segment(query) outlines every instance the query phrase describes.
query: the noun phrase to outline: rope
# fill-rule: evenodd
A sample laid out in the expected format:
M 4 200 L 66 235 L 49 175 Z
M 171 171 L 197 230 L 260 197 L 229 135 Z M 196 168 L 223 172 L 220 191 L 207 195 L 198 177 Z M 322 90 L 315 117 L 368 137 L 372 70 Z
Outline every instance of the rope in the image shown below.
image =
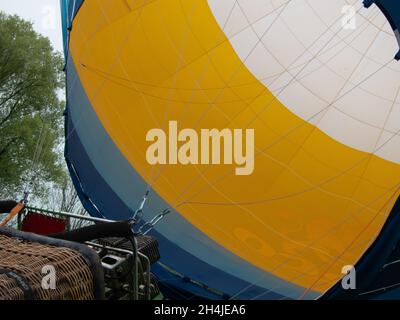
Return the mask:
M 23 193 L 24 193 L 22 202 L 26 204 L 28 201 L 30 190 L 33 186 L 34 183 L 37 178 L 37 172 L 39 167 L 40 159 L 42 158 L 43 154 L 43 148 L 45 144 L 46 136 L 46 130 L 47 126 L 45 122 L 44 121 L 39 135 L 39 136 L 31 162 L 32 162 L 32 166 L 27 179 L 25 179 L 25 185 Z

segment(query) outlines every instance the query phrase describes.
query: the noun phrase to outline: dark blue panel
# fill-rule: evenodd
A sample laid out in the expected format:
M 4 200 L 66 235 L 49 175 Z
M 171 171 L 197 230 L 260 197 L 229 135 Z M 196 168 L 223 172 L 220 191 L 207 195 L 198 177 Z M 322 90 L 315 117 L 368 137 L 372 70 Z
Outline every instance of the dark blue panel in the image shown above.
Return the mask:
M 375 298 L 386 291 L 394 285 L 398 285 L 400 281 L 400 265 L 399 261 L 400 257 L 400 198 L 398 198 L 381 232 L 371 247 L 364 254 L 354 267 L 356 272 L 356 289 L 352 290 L 344 290 L 340 281 L 323 296 L 322 299 L 370 299 Z M 400 295 L 395 298 L 399 299 Z
M 395 33 L 395 36 L 400 47 L 400 32 L 399 34 L 400 26 L 400 0 L 364 0 L 363 2 L 365 7 L 368 8 L 372 6 L 375 3 L 387 18 L 391 26 Z M 396 60 L 400 60 L 400 48 L 395 57 Z

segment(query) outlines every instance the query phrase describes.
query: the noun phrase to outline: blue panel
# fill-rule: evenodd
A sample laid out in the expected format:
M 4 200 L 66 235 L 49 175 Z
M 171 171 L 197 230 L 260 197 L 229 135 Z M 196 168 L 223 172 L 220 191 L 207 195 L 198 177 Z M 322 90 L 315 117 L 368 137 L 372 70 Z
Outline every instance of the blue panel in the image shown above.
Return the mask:
M 229 296 L 233 296 L 238 293 L 241 292 L 236 298 L 247 299 L 252 299 L 256 297 L 259 299 L 280 299 L 285 297 L 271 290 L 270 291 L 257 285 L 252 285 L 247 282 L 230 275 L 223 271 L 211 266 L 178 247 L 159 233 L 157 232 L 150 233 L 157 238 L 160 244 L 160 250 L 163 263 L 169 266 L 174 265 L 179 261 L 179 271 L 185 275 L 202 283 L 211 284 L 213 288 L 223 288 L 223 292 Z M 193 290 L 188 290 L 187 287 L 194 286 L 183 279 L 178 279 L 173 277 L 161 267 L 157 267 L 153 269 L 161 280 L 163 280 L 172 286 L 181 287 L 193 293 Z M 242 288 L 248 288 L 245 290 Z
M 91 214 L 98 217 L 102 217 L 101 212 L 107 212 L 114 213 L 129 218 L 132 214 L 131 210 L 127 207 L 108 185 L 94 167 L 90 160 L 77 135 L 67 114 L 67 129 L 66 133 L 68 137 L 66 141 L 66 158 L 68 159 L 70 174 L 75 178 L 75 186 L 79 182 L 80 198 L 82 202 Z
M 69 0 L 69 6 L 68 10 L 69 14 L 69 21 L 72 22 L 74 18 L 84 1 L 85 0 Z
M 66 61 L 68 59 L 69 43 L 70 30 L 72 29 L 73 20 L 78 12 L 84 1 L 85 0 L 59 0 L 60 4 L 61 12 L 62 27 L 63 41 L 64 56 Z
M 68 28 L 69 24 L 68 11 L 68 1 L 70 0 L 60 0 L 61 15 L 62 25 L 63 42 L 63 46 L 65 58 L 67 57 L 68 45 Z

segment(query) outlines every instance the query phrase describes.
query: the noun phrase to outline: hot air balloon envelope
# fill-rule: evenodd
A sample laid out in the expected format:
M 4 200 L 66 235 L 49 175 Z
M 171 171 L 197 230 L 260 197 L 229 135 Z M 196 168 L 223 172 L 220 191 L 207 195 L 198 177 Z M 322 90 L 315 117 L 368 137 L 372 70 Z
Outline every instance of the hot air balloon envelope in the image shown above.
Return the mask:
M 86 0 L 70 2 L 65 6 L 66 22 L 70 21 L 70 31 L 67 37 L 67 65 L 66 158 L 73 180 L 85 207 L 91 215 L 118 220 L 132 218 L 147 190 L 151 190 L 144 208 L 144 220 L 149 221 L 167 208 L 171 211 L 152 231 L 161 244 L 161 263 L 153 269 L 160 281 L 178 295 L 218 298 L 279 299 L 316 298 L 335 284 L 343 276 L 342 267 L 355 264 L 380 232 L 399 194 L 400 168 L 400 64 L 392 58 L 399 48 L 394 30 L 399 24 L 398 1 L 379 1 L 381 6 L 372 5 L 365 9 L 362 1 L 354 1 L 354 9 L 344 0 L 251 0 Z M 158 129 L 166 133 L 167 142 L 179 149 L 188 140 L 184 137 L 172 139 L 168 132 L 170 121 L 178 123 L 179 129 L 192 129 L 199 137 L 203 128 L 233 134 L 237 130 L 254 130 L 254 170 L 248 175 L 236 175 L 237 163 L 222 161 L 218 164 L 192 163 L 148 163 L 146 154 L 151 143 L 146 138 L 151 130 Z M 212 150 L 224 152 L 223 136 L 218 147 Z

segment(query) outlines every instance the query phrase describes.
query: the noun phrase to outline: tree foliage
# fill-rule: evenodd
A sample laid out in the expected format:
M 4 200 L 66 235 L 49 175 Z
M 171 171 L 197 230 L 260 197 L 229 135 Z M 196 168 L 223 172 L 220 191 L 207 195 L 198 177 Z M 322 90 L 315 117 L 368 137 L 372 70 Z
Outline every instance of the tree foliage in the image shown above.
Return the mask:
M 62 130 L 62 120 L 63 104 L 58 97 L 63 87 L 63 59 L 60 53 L 55 52 L 48 39 L 40 35 L 33 30 L 32 24 L 23 20 L 16 16 L 10 16 L 0 12 L 0 187 L 0 197 L 20 197 L 24 186 L 28 182 L 32 182 L 30 189 L 37 195 L 43 193 L 49 183 L 62 183 L 65 178 L 61 157 L 60 140 Z
M 75 188 L 69 176 L 66 176 L 63 182 L 56 187 L 49 191 L 48 195 L 45 201 L 42 202 L 45 207 L 49 209 L 57 212 L 58 211 L 68 212 L 84 216 L 88 215 L 81 203 Z M 78 229 L 91 224 L 86 221 L 78 219 L 70 219 L 69 224 L 71 229 Z

